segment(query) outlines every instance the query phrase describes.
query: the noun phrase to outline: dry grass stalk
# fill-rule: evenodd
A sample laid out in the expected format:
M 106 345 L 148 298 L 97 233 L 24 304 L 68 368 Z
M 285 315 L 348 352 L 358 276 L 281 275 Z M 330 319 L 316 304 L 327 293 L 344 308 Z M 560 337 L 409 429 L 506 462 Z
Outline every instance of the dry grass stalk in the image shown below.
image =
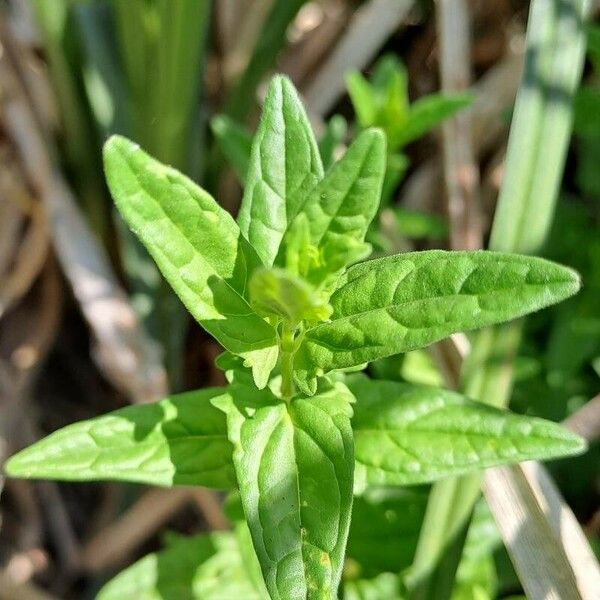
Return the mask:
M 450 223 L 450 244 L 452 249 L 461 250 L 481 249 L 482 245 L 482 233 L 478 191 L 479 185 L 479 171 L 474 159 L 472 144 L 471 112 L 465 109 L 444 122 L 442 129 L 443 135 L 443 152 L 448 211 Z M 440 48 L 440 64 L 442 91 L 449 93 L 464 93 L 469 88 L 471 79 L 470 22 L 469 6 L 467 0 L 439 0 L 437 4 L 437 20 Z

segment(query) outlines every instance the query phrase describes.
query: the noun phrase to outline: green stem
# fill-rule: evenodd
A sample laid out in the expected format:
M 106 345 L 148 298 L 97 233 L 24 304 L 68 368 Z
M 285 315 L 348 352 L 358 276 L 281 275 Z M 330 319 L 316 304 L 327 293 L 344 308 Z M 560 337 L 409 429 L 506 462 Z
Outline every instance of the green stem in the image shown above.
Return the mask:
M 294 330 L 289 324 L 283 323 L 280 346 L 281 350 L 281 369 L 282 373 L 281 394 L 283 399 L 289 402 L 295 393 L 295 385 L 293 379 L 293 358 L 295 349 Z

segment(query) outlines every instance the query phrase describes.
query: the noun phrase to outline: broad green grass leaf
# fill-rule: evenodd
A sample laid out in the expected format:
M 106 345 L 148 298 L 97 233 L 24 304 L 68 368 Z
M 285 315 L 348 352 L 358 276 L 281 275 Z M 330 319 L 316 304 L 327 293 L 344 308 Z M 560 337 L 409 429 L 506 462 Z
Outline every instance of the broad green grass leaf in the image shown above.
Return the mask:
M 277 359 L 276 332 L 266 321 L 254 313 L 245 298 L 248 280 L 252 272 L 261 263 L 256 253 L 244 238 L 232 217 L 216 203 L 212 197 L 179 172 L 158 162 L 139 149 L 137 145 L 122 137 L 112 136 L 104 146 L 105 169 L 110 190 L 120 212 L 155 260 L 161 271 L 193 316 L 210 333 L 227 349 L 244 357 L 253 370 L 257 385 L 263 388 Z
M 251 577 L 235 535 L 230 532 L 219 532 L 190 538 L 177 537 L 161 552 L 149 554 L 120 573 L 105 585 L 98 594 L 97 600 L 231 600 L 235 599 L 252 600 L 264 600 L 268 598 L 264 589 L 257 588 Z
M 453 333 L 483 327 L 516 318 L 560 301 L 574 294 L 580 287 L 579 276 L 570 269 L 543 259 L 502 253 L 426 251 L 399 255 L 365 262 L 350 268 L 330 300 L 334 310 L 330 321 L 308 330 L 295 356 L 296 382 L 308 393 L 314 391 L 316 374 L 353 366 L 387 356 L 424 347 Z
M 583 439 L 554 423 L 537 418 L 518 415 L 470 400 L 457 393 L 436 388 L 369 379 L 361 374 L 348 378 L 348 385 L 357 399 L 352 423 L 355 441 L 356 473 L 356 484 L 358 488 L 364 483 L 375 485 L 406 485 L 430 482 L 439 478 L 456 475 L 497 465 L 515 463 L 526 460 L 555 458 L 581 453 L 587 447 Z
M 249 168 L 246 180 L 246 185 L 238 220 L 242 232 L 254 247 L 267 267 L 272 266 L 279 249 L 281 240 L 288 225 L 298 213 L 307 193 L 323 176 L 323 167 L 313 132 L 301 102 L 291 81 L 282 76 L 276 76 L 271 81 L 263 109 L 261 120 L 253 142 Z
M 311 398 L 296 398 L 289 405 L 274 398 L 269 405 L 237 397 L 221 404 L 228 414 L 228 428 L 234 448 L 234 461 L 245 514 L 269 594 L 274 600 L 335 599 L 340 579 L 350 519 L 354 464 L 350 421 L 352 396 L 342 384 L 338 385 Z
M 325 253 L 332 247 L 337 249 L 344 245 L 362 243 L 370 223 L 377 212 L 385 169 L 385 137 L 380 130 L 368 129 L 360 134 L 341 159 L 333 165 L 324 178 L 311 192 L 303 206 L 300 215 L 305 217 L 308 222 L 311 244 Z
M 232 447 L 227 437 L 226 422 L 222 411 L 213 406 L 214 399 L 227 393 L 226 388 L 212 388 L 175 395 L 156 403 L 127 407 L 99 417 L 75 423 L 58 430 L 9 459 L 5 466 L 6 472 L 12 477 L 58 479 L 76 481 L 101 480 L 122 480 L 163 486 L 192 485 L 228 489 L 235 485 L 235 476 L 231 460 Z
M 226 115 L 217 115 L 211 121 L 211 128 L 217 143 L 227 160 L 235 172 L 240 182 L 245 183 L 250 161 L 252 142 L 252 136 L 245 128 Z
M 467 94 L 460 95 L 434 94 L 422 98 L 411 104 L 407 122 L 390 132 L 390 146 L 394 148 L 402 147 L 420 137 L 460 110 L 469 106 L 474 98 Z

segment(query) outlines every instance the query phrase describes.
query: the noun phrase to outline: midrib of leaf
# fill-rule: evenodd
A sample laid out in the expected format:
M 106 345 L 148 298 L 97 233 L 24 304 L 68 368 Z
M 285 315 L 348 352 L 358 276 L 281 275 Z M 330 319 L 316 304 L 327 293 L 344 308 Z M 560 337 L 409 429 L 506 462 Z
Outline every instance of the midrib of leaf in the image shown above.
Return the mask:
M 317 326 L 307 330 L 307 334 L 316 329 L 322 327 L 326 327 L 330 324 L 338 323 L 347 321 L 359 316 L 365 315 L 382 311 L 386 311 L 400 325 L 411 330 L 431 329 L 434 326 L 416 328 L 403 324 L 397 320 L 397 315 L 393 315 L 390 311 L 397 309 L 404 309 L 434 300 L 441 300 L 455 298 L 475 298 L 478 302 L 482 299 L 492 296 L 497 292 L 504 292 L 525 287 L 530 288 L 546 288 L 548 284 L 523 284 L 523 285 L 495 288 L 492 292 L 477 294 L 466 294 L 459 291 L 457 293 L 434 296 L 411 301 L 407 301 L 384 305 L 380 307 L 354 313 L 337 318 L 333 318 L 330 322 Z M 569 284 L 569 280 L 560 281 L 551 283 L 562 283 Z M 480 312 L 494 312 L 480 309 Z M 447 320 L 444 325 L 448 323 Z

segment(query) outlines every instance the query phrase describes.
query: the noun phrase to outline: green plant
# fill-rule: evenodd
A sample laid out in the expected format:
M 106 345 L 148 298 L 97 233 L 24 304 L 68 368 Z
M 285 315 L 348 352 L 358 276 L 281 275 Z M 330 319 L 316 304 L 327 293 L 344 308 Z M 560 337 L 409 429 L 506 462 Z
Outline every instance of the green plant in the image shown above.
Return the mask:
M 370 379 L 359 371 L 372 360 L 423 347 L 452 333 L 511 320 L 567 298 L 579 289 L 579 277 L 574 271 L 543 259 L 502 253 L 432 251 L 399 255 L 363 262 L 371 250 L 363 239 L 378 208 L 386 164 L 385 135 L 378 129 L 364 129 L 341 159 L 324 172 L 318 147 L 296 91 L 287 79 L 275 76 L 269 88 L 259 128 L 253 140 L 243 200 L 237 222 L 204 191 L 179 172 L 156 161 L 127 139 L 113 136 L 104 147 L 107 181 L 119 210 L 193 316 L 227 350 L 216 362 L 226 373 L 230 385 L 174 395 L 155 404 L 133 406 L 59 430 L 8 460 L 8 475 L 76 480 L 115 479 L 163 485 L 195 485 L 239 491 L 241 506 L 231 508 L 236 531 L 173 543 L 165 553 L 146 558 L 108 584 L 99 597 L 178 597 L 182 585 L 192 598 L 218 598 L 229 585 L 255 596 L 288 599 L 336 597 L 344 565 L 354 494 L 362 495 L 356 506 L 365 515 L 373 486 L 397 486 L 422 483 L 495 465 L 581 453 L 585 442 L 556 424 L 478 404 L 459 394 L 433 387 Z M 361 557 L 359 531 L 355 529 L 349 551 Z M 351 596 L 362 584 L 353 580 L 346 591 Z M 384 576 L 376 585 L 398 585 Z M 213 586 L 215 571 L 221 585 Z
M 359 128 L 378 127 L 385 132 L 388 143 L 387 170 L 383 186 L 381 208 L 387 206 L 408 165 L 408 159 L 401 149 L 439 125 L 442 121 L 470 105 L 472 98 L 469 94 L 430 94 L 410 104 L 408 92 L 408 75 L 405 67 L 396 56 L 390 54 L 382 57 L 375 64 L 371 78 L 368 80 L 358 71 L 349 72 L 346 76 L 346 83 Z

